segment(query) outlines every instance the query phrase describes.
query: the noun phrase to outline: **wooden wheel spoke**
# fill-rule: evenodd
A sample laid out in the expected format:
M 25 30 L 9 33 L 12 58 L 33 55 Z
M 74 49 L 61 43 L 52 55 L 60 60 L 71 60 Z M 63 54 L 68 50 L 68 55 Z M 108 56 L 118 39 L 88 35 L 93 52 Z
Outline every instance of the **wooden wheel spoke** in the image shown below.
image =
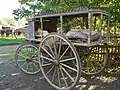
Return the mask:
M 32 57 L 37 54 L 38 51 L 35 51 L 32 55 Z
M 95 69 L 94 65 L 91 60 L 94 60 L 92 61 L 97 62 L 93 59 L 95 58 L 90 57 L 89 60 L 90 61 L 86 60 L 89 62 L 86 63 L 90 63 L 88 65 L 93 67 L 93 69 Z
M 65 62 L 70 61 L 76 59 L 75 56 L 74 58 L 70 58 L 61 60 L 58 62 L 62 63 L 60 62 Z
M 34 64 L 36 63 L 32 63 L 34 67 L 38 70 L 39 68 Z
M 100 67 L 102 67 L 102 65 L 98 62 L 94 62 Z
M 46 74 L 47 75 L 53 70 L 54 66 L 52 66 Z
M 22 67 L 28 63 L 26 62 L 24 63 L 23 63 L 21 67 Z
M 29 58 L 23 55 L 19 54 L 17 55 L 20 56 L 26 59 L 27 59 Z
M 19 62 L 27 62 L 24 60 L 16 60 Z
M 59 59 L 60 61 L 61 59 L 65 54 L 68 50 L 69 48 L 69 46 L 68 46 Z
M 65 64 L 61 63 L 61 65 L 73 71 L 77 72 L 77 70 L 76 69 L 69 66 Z
M 53 59 L 51 59 L 47 57 L 40 55 L 40 57 L 48 60 L 53 62 Z
M 53 60 L 54 58 L 46 49 L 42 47 L 43 51 L 44 50 Z
M 33 54 L 33 49 L 35 48 L 31 47 L 30 50 L 31 54 Z
M 92 70 L 96 70 L 96 66 L 94 65 L 96 64 L 102 68 L 102 67 L 99 62 L 100 61 L 96 61 L 96 58 L 95 59 L 94 61 L 94 57 L 93 59 L 92 57 L 88 60 L 93 60 L 95 64 L 91 63 L 93 62 L 89 61 L 90 65 L 92 68 Z M 94 56 L 97 57 L 98 57 L 99 60 L 99 57 L 98 56 Z
M 61 86 L 60 79 L 60 71 L 58 66 L 57 68 L 57 72 L 58 80 L 59 88 Z
M 68 85 L 63 72 L 60 66 L 60 71 L 62 76 L 65 83 L 66 87 L 68 87 Z
M 46 43 L 51 52 L 54 57 L 55 57 L 55 55 L 52 49 L 48 43 L 47 41 Z
M 37 50 L 37 48 L 33 47 L 31 47 L 31 48 L 31 53 L 33 57 L 38 51 Z
M 53 37 L 53 41 L 54 41 L 53 45 L 55 53 L 55 56 L 57 56 L 57 51 L 56 44 L 55 37 Z
M 54 80 L 56 73 L 56 67 L 55 67 L 52 78 L 52 82 L 54 82 Z
M 27 56 L 21 49 L 20 52 L 21 53 L 25 56 Z
M 39 61 L 37 60 L 33 60 L 32 62 L 39 64 Z
M 89 62 L 92 62 L 88 60 L 90 59 L 85 59 L 86 63 L 85 69 L 87 66 L 87 72 L 90 73 L 90 68 L 89 65 L 90 67 Z
M 74 80 L 70 74 L 66 71 L 66 69 L 61 66 L 60 65 L 61 68 L 71 80 L 74 82 Z
M 27 63 L 26 71 L 28 71 L 29 67 L 29 63 Z
M 42 64 L 42 68 L 43 67 L 52 65 L 52 63 L 48 63 L 46 64 Z
M 31 67 L 31 71 L 34 72 L 33 66 L 32 62 L 30 65 Z
M 28 46 L 27 48 L 26 46 L 27 55 L 29 56 L 30 55 L 29 50 Z
M 62 40 L 60 40 L 59 48 L 58 53 L 58 57 L 60 57 L 61 48 L 62 44 Z
M 92 64 L 90 66 L 92 67 L 92 71 L 90 68 L 91 72 L 95 70 L 96 69 L 95 64 L 94 66 L 92 62 L 89 62 Z
M 33 57 L 35 58 L 31 58 L 34 60 L 38 60 L 38 57 Z

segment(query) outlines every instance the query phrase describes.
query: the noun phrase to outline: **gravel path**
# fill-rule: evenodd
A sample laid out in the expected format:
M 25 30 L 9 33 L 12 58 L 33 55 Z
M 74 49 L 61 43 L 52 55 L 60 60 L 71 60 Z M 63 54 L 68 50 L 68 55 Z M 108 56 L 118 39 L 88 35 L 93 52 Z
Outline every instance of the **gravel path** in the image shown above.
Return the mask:
M 0 49 L 0 90 L 55 90 L 57 89 L 52 88 L 46 81 L 45 79 L 41 79 L 42 75 L 43 74 L 39 73 L 36 75 L 28 75 L 21 71 L 16 65 L 15 61 L 13 57 L 9 57 L 10 52 L 11 53 L 14 53 L 18 46 L 19 45 L 13 45 L 11 46 L 1 46 Z M 80 79 L 80 83 L 78 85 L 77 84 L 75 89 L 71 89 L 74 90 L 120 90 L 120 76 L 118 75 L 108 75 L 110 74 L 106 75 L 103 74 L 99 76 L 87 77 L 83 77 Z

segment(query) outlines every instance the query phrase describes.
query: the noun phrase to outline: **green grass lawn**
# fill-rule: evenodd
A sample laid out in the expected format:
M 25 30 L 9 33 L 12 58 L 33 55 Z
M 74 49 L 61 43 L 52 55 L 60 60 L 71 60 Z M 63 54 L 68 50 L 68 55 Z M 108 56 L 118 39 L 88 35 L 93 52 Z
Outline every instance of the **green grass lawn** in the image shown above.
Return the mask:
M 26 40 L 22 39 L 12 39 L 0 38 L 0 46 L 9 45 L 16 45 L 24 42 Z

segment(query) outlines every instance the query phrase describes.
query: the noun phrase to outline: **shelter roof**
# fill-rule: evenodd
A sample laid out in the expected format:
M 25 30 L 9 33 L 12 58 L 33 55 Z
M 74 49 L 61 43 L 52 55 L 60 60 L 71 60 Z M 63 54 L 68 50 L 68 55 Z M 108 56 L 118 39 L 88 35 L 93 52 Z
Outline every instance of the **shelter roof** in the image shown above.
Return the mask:
M 31 18 L 26 19 L 29 21 L 32 19 L 39 18 L 47 18 L 54 17 L 65 16 L 69 16 L 82 15 L 89 14 L 87 13 L 92 12 L 94 14 L 98 14 L 103 13 L 105 15 L 109 16 L 109 14 L 106 10 L 106 8 L 101 7 L 103 8 L 93 7 L 89 8 L 87 7 L 83 7 L 85 8 L 80 8 L 68 10 L 59 12 L 55 12 L 51 11 L 43 13 L 39 13 L 39 14 Z

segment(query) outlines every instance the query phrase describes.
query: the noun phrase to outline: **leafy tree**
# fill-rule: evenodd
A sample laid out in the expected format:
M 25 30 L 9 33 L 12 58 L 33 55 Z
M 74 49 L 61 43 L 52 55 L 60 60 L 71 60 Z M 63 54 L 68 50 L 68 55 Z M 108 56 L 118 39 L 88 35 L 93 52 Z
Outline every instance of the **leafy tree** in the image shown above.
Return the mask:
M 113 26 L 117 25 L 116 26 L 120 25 L 120 16 L 119 18 L 120 14 L 119 12 L 120 10 L 120 4 L 119 0 L 19 0 L 20 5 L 21 3 L 21 8 L 16 8 L 18 9 L 13 10 L 13 14 L 15 18 L 16 19 L 20 19 L 24 17 L 25 18 L 30 17 L 35 15 L 39 15 L 37 14 L 47 12 L 54 11 L 59 12 L 64 10 L 75 9 L 73 8 L 87 7 L 85 6 L 89 7 L 94 6 L 102 7 L 106 7 L 109 11 L 111 15 L 111 20 L 112 26 Z
M 85 2 L 84 0 L 19 0 L 20 5 L 21 3 L 21 8 L 19 8 L 15 10 L 13 10 L 13 14 L 15 18 L 16 19 L 20 19 L 24 17 L 26 17 L 24 18 L 28 17 L 39 14 L 40 13 L 48 12 L 53 11 L 59 11 L 68 10 L 73 8 L 77 8 L 83 5 Z

